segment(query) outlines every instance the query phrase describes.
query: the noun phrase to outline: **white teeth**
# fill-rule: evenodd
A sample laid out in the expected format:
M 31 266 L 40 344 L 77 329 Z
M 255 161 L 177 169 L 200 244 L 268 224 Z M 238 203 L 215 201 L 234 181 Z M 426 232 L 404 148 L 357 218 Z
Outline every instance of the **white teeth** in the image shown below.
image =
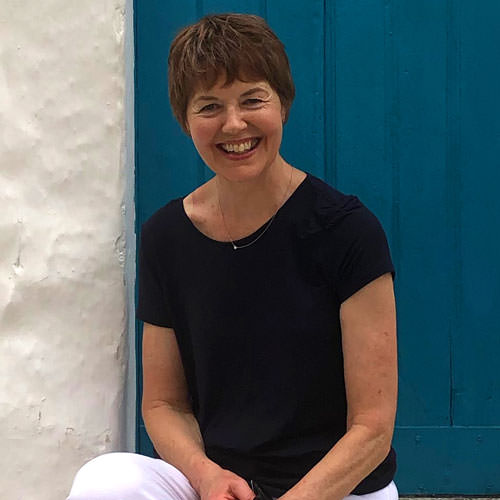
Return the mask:
M 249 150 L 254 146 L 256 145 L 257 141 L 257 139 L 253 139 L 248 141 L 237 144 L 221 144 L 222 149 L 223 149 L 228 152 L 234 152 L 241 153 Z

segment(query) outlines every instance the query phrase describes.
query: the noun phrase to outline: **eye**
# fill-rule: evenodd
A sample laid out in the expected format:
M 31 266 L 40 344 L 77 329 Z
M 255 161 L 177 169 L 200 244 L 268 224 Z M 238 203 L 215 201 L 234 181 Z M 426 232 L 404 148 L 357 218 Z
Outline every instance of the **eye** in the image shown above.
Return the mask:
M 244 104 L 250 107 L 255 107 L 263 103 L 263 100 L 258 98 L 249 98 L 244 101 Z
M 219 106 L 217 103 L 211 103 L 202 107 L 198 112 L 201 113 L 209 113 L 217 111 L 217 110 Z

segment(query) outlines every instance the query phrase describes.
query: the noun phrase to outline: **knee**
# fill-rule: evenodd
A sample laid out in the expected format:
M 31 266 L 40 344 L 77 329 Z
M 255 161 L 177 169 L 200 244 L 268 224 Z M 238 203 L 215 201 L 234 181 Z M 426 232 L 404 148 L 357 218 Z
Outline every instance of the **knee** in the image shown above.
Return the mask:
M 136 455 L 132 453 L 109 453 L 100 456 L 86 463 L 78 472 L 75 477 L 72 488 L 67 500 L 129 500 L 141 498 L 141 490 L 143 486 L 144 475 L 141 471 Z

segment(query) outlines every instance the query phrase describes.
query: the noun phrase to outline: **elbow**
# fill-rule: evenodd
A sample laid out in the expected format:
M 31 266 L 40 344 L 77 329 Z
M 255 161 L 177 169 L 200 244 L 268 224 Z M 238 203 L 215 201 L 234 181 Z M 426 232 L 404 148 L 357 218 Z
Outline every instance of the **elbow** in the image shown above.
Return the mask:
M 393 428 L 388 426 L 380 426 L 370 430 L 370 440 L 373 444 L 374 454 L 376 457 L 378 462 L 381 463 L 387 456 L 391 448 L 393 432 Z
M 389 427 L 391 428 L 387 427 L 378 431 L 375 438 L 378 445 L 377 448 L 379 451 L 378 458 L 379 456 L 381 462 L 386 458 L 390 451 L 392 443 L 393 431 L 393 426 Z
M 141 406 L 141 411 L 142 417 L 147 428 L 151 416 L 157 414 L 159 409 L 163 408 L 168 405 L 165 401 L 157 400 L 152 400 L 143 396 Z
M 143 399 L 141 407 L 141 412 L 143 421 L 147 432 L 150 436 L 154 433 L 154 429 L 157 427 L 158 423 L 164 421 L 167 416 L 168 419 L 168 405 L 165 404 L 165 402 L 157 401 L 145 400 Z M 167 412 L 164 410 L 167 409 Z
M 142 418 L 147 429 L 150 415 L 153 408 L 154 408 L 149 401 L 145 401 L 143 397 L 143 399 L 141 405 L 141 412 Z
M 188 414 L 192 413 L 192 408 L 187 402 L 178 400 L 176 401 L 168 401 L 161 399 L 151 399 L 143 397 L 141 407 L 141 411 L 144 422 L 153 415 L 159 413 L 172 412 L 184 414 Z
M 161 405 L 161 402 L 157 400 L 156 401 L 146 395 L 146 391 L 144 391 L 142 396 L 141 407 L 141 411 L 142 417 L 145 421 L 150 412 Z
M 368 422 L 353 422 L 348 431 L 351 430 L 355 430 L 362 434 L 366 443 L 373 451 L 374 457 L 379 463 L 383 461 L 389 453 L 391 448 L 394 429 L 394 425 L 393 421 L 389 422 L 385 420 L 372 420 Z

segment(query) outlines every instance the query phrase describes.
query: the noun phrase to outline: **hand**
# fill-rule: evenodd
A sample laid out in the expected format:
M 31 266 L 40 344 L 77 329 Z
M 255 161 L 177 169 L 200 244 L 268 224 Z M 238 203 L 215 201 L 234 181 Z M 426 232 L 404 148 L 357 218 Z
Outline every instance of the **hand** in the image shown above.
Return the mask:
M 206 476 L 200 481 L 200 494 L 201 500 L 253 500 L 256 496 L 248 484 L 244 479 L 230 471 L 225 469 L 220 468 L 216 472 Z

